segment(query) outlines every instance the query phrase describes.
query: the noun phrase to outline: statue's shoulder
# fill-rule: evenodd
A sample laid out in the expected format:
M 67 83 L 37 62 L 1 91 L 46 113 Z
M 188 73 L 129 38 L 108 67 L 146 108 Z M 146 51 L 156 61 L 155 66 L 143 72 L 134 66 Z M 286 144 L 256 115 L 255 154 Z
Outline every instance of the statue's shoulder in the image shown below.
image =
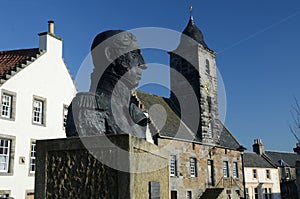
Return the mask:
M 72 101 L 72 106 L 73 108 L 86 109 L 94 110 L 103 111 L 107 110 L 107 104 L 105 100 L 104 98 L 103 100 L 103 96 L 101 96 L 95 93 L 89 92 L 80 92 L 76 94 Z

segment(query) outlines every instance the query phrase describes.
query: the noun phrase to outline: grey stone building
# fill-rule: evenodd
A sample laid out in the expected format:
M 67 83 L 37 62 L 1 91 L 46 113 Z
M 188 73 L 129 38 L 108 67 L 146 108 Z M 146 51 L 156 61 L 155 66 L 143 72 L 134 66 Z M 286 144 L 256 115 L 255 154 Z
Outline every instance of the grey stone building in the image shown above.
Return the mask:
M 209 48 L 204 41 L 202 33 L 195 23 L 193 17 L 190 17 L 189 21 L 182 34 L 180 43 L 176 50 L 169 52 L 170 58 L 170 71 L 171 91 L 170 98 L 165 98 L 140 91 L 136 91 L 135 95 L 138 106 L 148 113 L 150 120 L 150 130 L 154 139 L 154 143 L 168 151 L 170 154 L 170 185 L 171 199 L 188 198 L 239 198 L 244 196 L 242 160 L 241 154 L 244 149 L 219 119 L 218 106 L 217 78 L 215 52 Z

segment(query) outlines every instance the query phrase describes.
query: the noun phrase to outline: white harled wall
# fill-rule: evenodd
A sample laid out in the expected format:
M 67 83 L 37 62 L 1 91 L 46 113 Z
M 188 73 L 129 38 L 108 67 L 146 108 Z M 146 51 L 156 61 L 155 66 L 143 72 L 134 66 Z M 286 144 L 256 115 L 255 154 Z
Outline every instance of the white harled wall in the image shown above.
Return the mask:
M 34 175 L 29 175 L 30 157 L 30 152 L 31 140 L 59 138 L 65 137 L 65 132 L 63 126 L 63 105 L 69 105 L 76 93 L 76 89 L 62 58 L 62 41 L 48 34 L 40 35 L 40 48 L 47 51 L 32 63 L 12 77 L 0 87 L 2 89 L 16 93 L 15 121 L 11 121 L 0 118 L 0 135 L 10 135 L 16 137 L 16 143 L 15 150 L 13 174 L 8 176 L 0 175 L 0 190 L 11 190 L 10 196 L 16 199 L 24 199 L 26 191 L 33 191 L 34 187 Z M 35 96 L 46 99 L 46 109 L 45 126 L 41 125 L 36 125 L 32 123 L 33 98 Z M 25 164 L 19 164 L 19 157 L 25 157 Z
M 245 173 L 245 184 L 247 189 L 248 187 L 249 199 L 255 198 L 254 195 L 254 188 L 258 188 L 259 196 L 259 198 L 264 198 L 263 193 L 263 188 L 271 188 L 272 190 L 272 199 L 279 199 L 281 198 L 280 193 L 280 182 L 278 170 L 277 168 L 257 168 L 245 167 L 244 171 Z M 270 170 L 270 179 L 267 179 L 266 174 L 266 169 Z M 257 173 L 257 178 L 253 178 L 253 170 L 256 169 Z

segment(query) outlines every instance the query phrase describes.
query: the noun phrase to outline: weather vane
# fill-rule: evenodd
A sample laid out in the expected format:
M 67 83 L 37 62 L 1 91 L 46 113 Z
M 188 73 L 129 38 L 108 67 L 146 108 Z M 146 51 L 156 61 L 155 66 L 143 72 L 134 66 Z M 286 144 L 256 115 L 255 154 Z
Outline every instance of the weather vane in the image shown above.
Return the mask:
M 190 13 L 190 17 L 193 18 L 192 14 L 193 8 L 191 4 L 189 8 Z

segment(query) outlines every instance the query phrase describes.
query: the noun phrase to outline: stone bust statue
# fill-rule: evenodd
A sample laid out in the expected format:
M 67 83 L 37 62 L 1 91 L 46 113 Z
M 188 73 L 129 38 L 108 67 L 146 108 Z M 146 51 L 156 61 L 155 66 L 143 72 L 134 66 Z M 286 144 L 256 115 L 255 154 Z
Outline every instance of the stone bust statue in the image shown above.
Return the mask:
M 141 78 L 142 70 L 146 68 L 145 62 L 140 52 L 135 36 L 128 32 L 120 30 L 111 30 L 100 33 L 96 36 L 91 47 L 91 51 L 94 67 L 91 77 L 91 83 L 90 92 L 84 92 L 78 93 L 69 106 L 66 127 L 66 133 L 67 137 L 80 136 L 88 136 L 108 134 L 131 134 L 137 137 L 145 139 L 146 135 L 147 118 L 141 110 L 133 103 L 132 92 L 138 85 Z

